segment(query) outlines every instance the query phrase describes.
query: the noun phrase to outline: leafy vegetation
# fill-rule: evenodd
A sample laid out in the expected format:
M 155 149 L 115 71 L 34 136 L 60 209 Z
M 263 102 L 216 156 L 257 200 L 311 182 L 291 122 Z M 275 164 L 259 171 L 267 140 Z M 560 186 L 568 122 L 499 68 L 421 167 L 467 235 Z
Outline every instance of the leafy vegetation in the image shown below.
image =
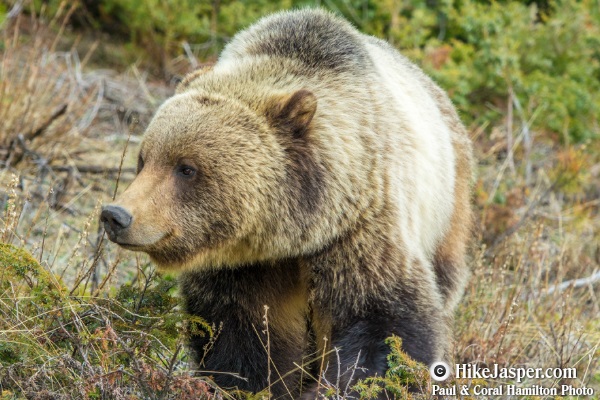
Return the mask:
M 74 294 L 79 287 L 70 290 L 26 251 L 7 244 L 0 244 L 0 267 L 2 271 L 0 293 L 2 300 L 0 327 L 2 334 L 0 345 L 0 385 L 3 397 L 52 398 L 130 398 L 128 394 L 150 399 L 164 399 L 197 398 L 203 394 L 208 395 L 209 384 L 184 373 L 174 373 L 182 359 L 185 317 L 175 309 L 179 303 L 172 293 L 175 284 L 174 280 L 148 275 L 132 284 L 123 284 L 113 296 L 100 298 Z
M 429 70 L 450 92 L 457 105 L 478 123 L 485 121 L 499 121 L 508 108 L 514 108 L 520 119 L 529 123 L 537 129 L 552 131 L 565 140 L 579 141 L 600 135 L 598 130 L 600 97 L 600 54 L 597 50 L 600 39 L 600 15 L 591 2 L 560 2 L 555 4 L 555 11 L 549 14 L 539 13 L 535 6 L 527 6 L 519 2 L 482 4 L 466 1 L 461 6 L 448 10 L 448 40 L 443 41 L 452 47 L 446 63 L 438 64 L 437 71 L 429 62 Z M 440 47 L 430 42 L 424 45 L 429 47 L 432 55 Z
M 469 123 L 498 122 L 511 108 L 525 122 L 540 130 L 554 132 L 561 140 L 578 142 L 600 136 L 600 7 L 595 0 L 572 1 L 556 0 L 543 1 L 415 0 L 409 2 L 377 0 L 343 0 L 316 2 L 301 0 L 244 2 L 227 0 L 200 2 L 188 0 L 153 1 L 117 0 L 103 0 L 99 2 L 81 1 L 79 14 L 92 15 L 90 24 L 120 32 L 132 42 L 145 49 L 164 71 L 169 69 L 169 60 L 176 56 L 197 56 L 201 58 L 214 58 L 229 38 L 261 16 L 277 10 L 309 6 L 318 4 L 344 16 L 367 33 L 386 38 L 423 66 L 447 90 Z M 54 0 L 49 3 L 58 9 L 61 1 Z
M 600 10 L 597 1 L 534 1 L 418 0 L 399 2 L 380 0 L 268 1 L 155 1 L 111 0 L 70 2 L 53 0 L 25 4 L 24 13 L 15 11 L 16 2 L 0 3 L 0 21 L 3 37 L 0 47 L 0 206 L 0 399 L 88 399 L 265 397 L 265 393 L 254 395 L 222 392 L 211 383 L 210 374 L 191 370 L 184 342 L 189 333 L 218 336 L 218 328 L 180 312 L 174 278 L 156 274 L 145 257 L 108 246 L 97 223 L 100 202 L 108 201 L 132 179 L 140 130 L 155 108 L 173 91 L 171 77 L 194 69 L 200 62 L 213 60 L 233 33 L 274 10 L 318 4 L 346 17 L 363 31 L 387 39 L 424 68 L 449 92 L 467 124 L 476 148 L 478 164 L 474 193 L 477 220 L 472 249 L 472 275 L 454 327 L 456 341 L 451 355 L 455 362 L 542 367 L 576 367 L 576 380 L 529 380 L 521 384 L 590 386 L 600 391 L 600 334 L 597 267 L 600 263 L 600 125 Z M 389 372 L 358 383 L 355 389 L 367 400 L 386 390 L 390 398 L 429 397 L 431 383 L 426 369 L 403 354 L 399 338 L 390 338 Z M 113 65 L 115 54 L 134 55 L 135 64 L 118 72 L 102 70 L 104 65 Z M 89 27 L 124 41 L 94 56 L 107 38 L 98 44 Z M 344 398 L 344 389 L 322 380 L 331 397 Z M 127 125 L 132 120 L 141 121 L 138 129 Z
M 410 399 L 414 397 L 421 397 L 417 393 L 425 392 L 428 384 L 429 372 L 427 367 L 411 359 L 402 349 L 402 342 L 399 337 L 393 336 L 385 341 L 390 346 L 391 351 L 387 358 L 389 368 L 384 377 L 373 377 L 362 380 L 355 387 L 361 399 L 376 399 L 379 394 L 384 390 L 390 395 L 399 398 L 406 399 Z

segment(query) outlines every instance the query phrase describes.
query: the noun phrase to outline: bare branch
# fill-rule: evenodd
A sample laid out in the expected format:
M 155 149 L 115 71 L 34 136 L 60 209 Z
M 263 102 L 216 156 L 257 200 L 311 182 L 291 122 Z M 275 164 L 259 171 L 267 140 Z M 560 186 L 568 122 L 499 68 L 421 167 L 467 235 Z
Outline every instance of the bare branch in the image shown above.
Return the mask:
M 600 282 L 600 270 L 596 270 L 596 272 L 589 276 L 584 278 L 575 279 L 566 281 L 562 283 L 549 288 L 546 292 L 542 293 L 545 295 L 549 295 L 555 292 L 561 292 L 567 289 L 572 286 L 573 288 L 577 288 L 590 285 L 596 282 Z

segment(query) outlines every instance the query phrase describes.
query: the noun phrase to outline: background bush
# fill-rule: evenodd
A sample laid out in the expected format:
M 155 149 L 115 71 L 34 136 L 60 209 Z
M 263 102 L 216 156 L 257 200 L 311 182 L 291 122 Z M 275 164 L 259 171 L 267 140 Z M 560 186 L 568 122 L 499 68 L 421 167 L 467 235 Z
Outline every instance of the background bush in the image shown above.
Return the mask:
M 598 2 L 593 0 L 569 1 L 558 0 L 538 1 L 430 0 L 397 1 L 389 0 L 288 0 L 277 2 L 269 0 L 251 1 L 217 0 L 207 1 L 185 0 L 150 0 L 141 2 L 136 0 L 81 0 L 75 20 L 117 34 L 145 50 L 163 71 L 169 68 L 168 61 L 178 55 L 186 55 L 183 42 L 194 55 L 202 60 L 214 60 L 223 46 L 237 32 L 264 15 L 278 10 L 309 6 L 321 6 L 343 15 L 364 32 L 385 38 L 407 53 L 415 61 L 421 64 L 449 92 L 468 123 L 480 124 L 484 121 L 498 121 L 507 109 L 518 103 L 518 117 L 537 129 L 553 132 L 563 141 L 578 141 L 598 137 L 600 130 L 600 14 Z M 58 9 L 62 3 L 58 0 L 50 0 L 49 7 Z

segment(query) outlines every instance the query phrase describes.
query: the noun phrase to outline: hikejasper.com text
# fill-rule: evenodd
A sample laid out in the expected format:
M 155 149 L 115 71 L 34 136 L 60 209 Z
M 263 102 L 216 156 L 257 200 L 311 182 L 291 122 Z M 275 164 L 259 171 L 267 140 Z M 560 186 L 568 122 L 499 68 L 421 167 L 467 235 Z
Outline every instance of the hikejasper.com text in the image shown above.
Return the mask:
M 544 368 L 522 367 L 501 367 L 495 364 L 490 367 L 482 367 L 476 364 L 456 364 L 454 373 L 457 379 L 463 378 L 466 379 L 508 379 L 513 380 L 519 383 L 526 379 L 574 379 L 578 376 L 575 368 Z

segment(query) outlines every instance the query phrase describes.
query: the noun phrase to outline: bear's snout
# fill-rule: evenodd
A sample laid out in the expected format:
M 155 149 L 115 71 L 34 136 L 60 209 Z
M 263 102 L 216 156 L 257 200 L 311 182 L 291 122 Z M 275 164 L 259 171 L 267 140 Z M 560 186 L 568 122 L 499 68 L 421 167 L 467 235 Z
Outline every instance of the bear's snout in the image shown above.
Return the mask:
M 131 224 L 132 220 L 132 216 L 127 210 L 119 206 L 109 205 L 104 207 L 103 207 L 100 219 L 111 241 L 118 243 L 118 238 Z

